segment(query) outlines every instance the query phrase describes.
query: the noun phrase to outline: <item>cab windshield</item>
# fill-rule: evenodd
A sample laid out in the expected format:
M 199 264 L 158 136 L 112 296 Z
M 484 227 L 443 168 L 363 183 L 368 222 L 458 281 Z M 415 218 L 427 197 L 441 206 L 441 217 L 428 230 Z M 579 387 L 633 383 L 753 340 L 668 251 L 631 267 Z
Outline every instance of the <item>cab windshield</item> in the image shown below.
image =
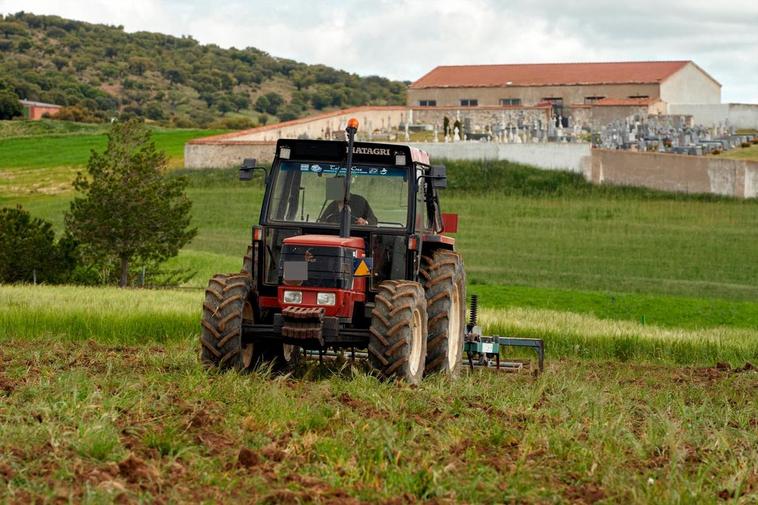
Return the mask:
M 339 226 L 343 198 L 346 169 L 338 164 L 284 161 L 278 165 L 268 209 L 268 221 L 294 223 L 314 223 Z M 350 205 L 353 225 L 358 225 L 391 228 L 406 228 L 408 209 L 408 167 L 353 166 L 352 172 Z

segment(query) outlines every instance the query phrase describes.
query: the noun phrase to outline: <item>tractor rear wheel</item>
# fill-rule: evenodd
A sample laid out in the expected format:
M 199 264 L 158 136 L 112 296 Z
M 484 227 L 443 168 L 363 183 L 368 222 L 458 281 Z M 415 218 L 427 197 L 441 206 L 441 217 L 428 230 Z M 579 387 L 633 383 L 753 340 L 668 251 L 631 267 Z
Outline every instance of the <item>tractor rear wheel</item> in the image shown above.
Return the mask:
M 251 286 L 249 278 L 246 274 L 217 274 L 210 280 L 206 290 L 203 305 L 202 329 L 200 338 L 201 348 L 201 360 L 204 364 L 222 369 L 243 369 L 249 367 L 253 358 L 253 346 L 242 346 L 242 320 L 253 318 L 253 312 L 249 297 Z
M 368 353 L 370 365 L 385 378 L 397 377 L 411 384 L 419 384 L 423 378 L 425 361 L 427 337 L 427 321 L 426 300 L 423 289 L 418 282 L 392 280 L 383 282 L 379 285 L 371 320 Z
M 432 255 L 422 257 L 422 267 L 420 271 L 423 281 L 426 295 L 428 315 L 428 333 L 425 373 L 440 372 L 455 376 L 459 370 L 463 352 L 465 329 L 465 316 L 466 284 L 462 258 L 458 253 L 447 250 L 435 250 Z

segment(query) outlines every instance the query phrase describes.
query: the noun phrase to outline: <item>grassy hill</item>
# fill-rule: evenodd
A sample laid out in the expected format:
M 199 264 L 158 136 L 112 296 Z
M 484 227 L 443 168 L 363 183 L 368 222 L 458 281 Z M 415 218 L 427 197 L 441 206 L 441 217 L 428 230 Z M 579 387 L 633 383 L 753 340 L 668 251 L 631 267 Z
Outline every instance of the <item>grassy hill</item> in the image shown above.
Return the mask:
M 0 77 L 19 97 L 84 109 L 98 118 L 137 115 L 162 124 L 184 127 L 208 126 L 212 123 L 241 126 L 268 121 L 292 119 L 317 110 L 369 104 L 404 104 L 406 84 L 375 76 L 362 77 L 322 65 L 309 65 L 273 56 L 254 48 L 223 49 L 215 45 L 202 45 L 190 37 L 178 37 L 148 32 L 126 33 L 122 27 L 86 23 L 58 17 L 20 13 L 0 18 Z

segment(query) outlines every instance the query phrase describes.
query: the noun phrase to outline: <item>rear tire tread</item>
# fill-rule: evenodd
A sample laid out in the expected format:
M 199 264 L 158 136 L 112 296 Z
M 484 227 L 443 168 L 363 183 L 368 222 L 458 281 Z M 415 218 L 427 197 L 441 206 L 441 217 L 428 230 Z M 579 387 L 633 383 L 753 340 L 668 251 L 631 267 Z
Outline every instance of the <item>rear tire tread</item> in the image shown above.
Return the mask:
M 224 369 L 232 368 L 241 369 L 242 323 L 244 305 L 250 291 L 250 280 L 243 274 L 216 274 L 209 282 L 203 306 L 203 318 L 201 322 L 201 361 L 206 365 Z
M 381 283 L 376 298 L 378 302 L 372 312 L 368 352 L 370 365 L 385 378 L 397 377 L 414 384 L 418 384 L 423 376 L 424 360 L 426 344 L 426 328 L 427 324 L 426 301 L 423 289 L 419 283 L 411 281 L 392 280 Z M 421 357 L 419 367 L 415 375 L 411 374 L 409 360 L 412 353 L 412 337 L 414 313 L 417 308 L 420 313 L 422 322 Z
M 451 369 L 448 358 L 449 324 L 454 284 L 458 286 L 459 294 L 459 322 L 461 334 L 465 328 L 465 308 L 466 292 L 465 273 L 461 255 L 451 250 L 438 249 L 430 255 L 422 256 L 422 266 L 420 270 L 421 277 L 425 279 L 424 284 L 427 302 L 428 324 L 428 335 L 425 373 L 445 372 L 454 376 L 460 367 L 463 351 L 463 339 L 462 334 L 459 348 L 451 351 L 455 352 L 454 360 L 455 364 Z

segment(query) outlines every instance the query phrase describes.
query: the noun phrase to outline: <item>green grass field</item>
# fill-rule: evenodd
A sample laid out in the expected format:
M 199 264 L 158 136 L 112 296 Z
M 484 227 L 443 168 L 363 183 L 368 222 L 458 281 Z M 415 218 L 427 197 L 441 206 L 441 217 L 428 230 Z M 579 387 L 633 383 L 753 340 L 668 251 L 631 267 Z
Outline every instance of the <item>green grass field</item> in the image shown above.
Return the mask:
M 40 121 L 0 121 L 0 204 L 6 205 L 5 200 L 19 198 L 23 202 L 24 197 L 65 193 L 71 190 L 71 183 L 77 171 L 85 166 L 92 150 L 104 150 L 107 141 L 105 125 L 86 125 L 60 121 L 44 120 Z M 167 152 L 170 167 L 183 167 L 184 144 L 191 139 L 221 133 L 225 130 L 191 130 L 153 128 L 153 137 L 158 148 Z
M 480 291 L 485 307 L 529 307 L 594 314 L 598 317 L 688 328 L 727 326 L 756 327 L 758 318 L 758 201 L 675 195 L 620 188 L 593 188 L 569 176 L 519 168 L 481 167 L 450 163 L 451 189 L 442 195 L 444 208 L 460 214 L 461 231 L 456 235 L 464 255 L 471 292 Z M 249 239 L 250 225 L 257 220 L 263 188 L 259 178 L 247 184 L 235 180 L 235 170 L 206 172 L 178 172 L 190 178 L 189 189 L 198 236 L 169 265 L 198 271 L 190 286 L 201 288 L 215 272 L 237 270 Z M 0 205 L 21 204 L 60 227 L 72 193 L 11 195 L 0 190 Z
M 203 293 L 199 290 L 120 290 L 116 288 L 105 288 L 62 286 L 0 286 L 0 340 L 46 339 L 56 341 L 93 341 L 109 345 L 130 344 L 157 344 L 192 338 L 198 333 Z M 696 328 L 667 327 L 598 317 L 589 312 L 583 314 L 560 310 L 498 306 L 482 310 L 481 321 L 487 334 L 512 335 L 544 339 L 552 359 L 568 358 L 605 359 L 670 364 L 707 365 L 722 361 L 737 365 L 758 360 L 758 328 L 736 325 Z
M 208 373 L 198 365 L 192 343 L 182 339 L 167 344 L 134 346 L 37 339 L 3 340 L 0 383 L 0 481 L 3 497 L 10 502 L 117 503 L 147 502 L 262 503 L 641 503 L 754 503 L 758 497 L 755 373 L 713 368 L 687 368 L 579 360 L 550 360 L 545 374 L 539 377 L 478 371 L 453 382 L 433 376 L 417 388 L 381 382 L 346 363 L 325 369 L 312 365 L 289 377 Z
M 745 148 L 741 148 L 728 151 L 720 154 L 719 157 L 742 160 L 754 161 L 758 161 L 758 144 L 753 144 L 752 146 Z
M 477 371 L 454 381 L 431 376 L 417 388 L 377 381 L 360 363 L 305 364 L 286 376 L 206 372 L 196 362 L 202 288 L 213 273 L 238 270 L 262 197 L 262 181 L 237 182 L 235 170 L 175 173 L 188 176 L 197 236 L 168 266 L 196 269 L 198 275 L 180 290 L 126 290 L 64 286 L 0 286 L 0 494 L 12 502 L 141 502 L 392 503 L 434 502 L 595 503 L 753 503 L 758 502 L 758 373 L 745 363 L 758 363 L 758 203 L 710 196 L 675 195 L 636 189 L 593 187 L 570 174 L 542 172 L 510 164 L 448 163 L 451 187 L 442 197 L 445 210 L 460 213 L 459 244 L 465 259 L 470 291 L 482 299 L 481 321 L 487 333 L 544 338 L 548 365 L 542 377 Z M 40 166 L 16 160 L 16 167 L 0 167 L 0 205 L 24 204 L 36 216 L 51 220 L 59 231 L 72 194 L 67 183 L 81 164 Z

